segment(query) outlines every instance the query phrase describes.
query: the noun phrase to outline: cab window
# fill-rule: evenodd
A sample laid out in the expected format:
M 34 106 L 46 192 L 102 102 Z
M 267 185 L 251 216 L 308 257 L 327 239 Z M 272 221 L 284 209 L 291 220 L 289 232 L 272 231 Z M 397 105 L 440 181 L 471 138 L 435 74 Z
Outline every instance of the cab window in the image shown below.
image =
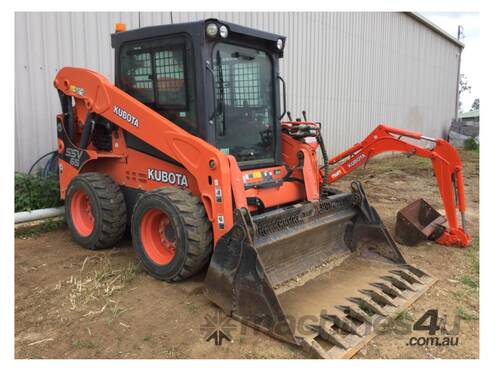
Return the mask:
M 194 74 L 192 50 L 187 38 L 177 37 L 175 38 L 165 38 L 148 41 L 143 41 L 126 44 L 120 51 L 120 73 L 119 77 L 122 89 L 130 95 L 145 104 L 173 122 L 193 133 L 197 131 L 196 118 L 196 106 L 194 92 Z

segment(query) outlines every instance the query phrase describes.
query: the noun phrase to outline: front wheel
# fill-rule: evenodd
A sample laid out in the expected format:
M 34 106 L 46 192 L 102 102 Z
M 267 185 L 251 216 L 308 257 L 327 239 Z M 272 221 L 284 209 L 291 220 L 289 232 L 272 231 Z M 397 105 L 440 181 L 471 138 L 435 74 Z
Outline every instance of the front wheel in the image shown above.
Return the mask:
M 212 250 L 212 229 L 204 208 L 199 199 L 188 192 L 175 188 L 166 187 L 144 193 L 137 202 L 132 216 L 131 229 L 134 248 L 146 271 L 154 277 L 165 281 L 177 281 L 185 279 L 195 274 L 207 264 Z

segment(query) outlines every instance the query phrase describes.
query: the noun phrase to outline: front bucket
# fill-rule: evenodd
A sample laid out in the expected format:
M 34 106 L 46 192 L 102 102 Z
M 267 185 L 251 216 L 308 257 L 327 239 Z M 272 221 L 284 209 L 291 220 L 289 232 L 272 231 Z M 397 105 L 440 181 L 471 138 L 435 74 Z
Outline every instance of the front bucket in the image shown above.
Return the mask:
M 433 240 L 437 238 L 443 233 L 444 229 L 443 225 L 447 219 L 438 212 L 423 199 L 418 199 L 402 209 L 397 214 L 396 231 L 396 238 L 399 243 L 409 246 L 415 246 L 420 242 L 429 239 Z
M 205 291 L 208 298 L 223 309 L 226 314 L 248 325 L 280 339 L 302 347 L 313 354 L 323 358 L 347 358 L 352 356 L 375 335 L 375 325 L 406 308 L 435 281 L 426 273 L 407 264 L 374 208 L 369 205 L 360 183 L 354 183 L 352 193 L 339 193 L 323 199 L 318 203 L 304 203 L 252 217 L 244 210 L 235 210 L 235 225 L 217 244 L 205 281 Z

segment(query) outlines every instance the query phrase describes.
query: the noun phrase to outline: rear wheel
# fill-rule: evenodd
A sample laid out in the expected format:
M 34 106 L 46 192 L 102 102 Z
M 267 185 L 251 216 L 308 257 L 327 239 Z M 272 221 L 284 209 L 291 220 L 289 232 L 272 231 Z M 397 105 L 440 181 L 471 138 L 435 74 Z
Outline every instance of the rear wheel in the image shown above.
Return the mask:
M 178 281 L 192 276 L 205 266 L 209 259 L 212 248 L 212 230 L 204 208 L 199 199 L 188 192 L 175 188 L 167 187 L 150 191 L 144 194 L 137 202 L 132 216 L 131 229 L 134 248 L 146 271 L 156 278 L 168 281 Z
M 73 240 L 83 247 L 90 249 L 101 249 L 113 246 L 123 235 L 126 228 L 126 205 L 123 194 L 118 186 L 110 176 L 100 173 L 83 173 L 72 180 L 67 190 L 65 202 L 65 215 Z

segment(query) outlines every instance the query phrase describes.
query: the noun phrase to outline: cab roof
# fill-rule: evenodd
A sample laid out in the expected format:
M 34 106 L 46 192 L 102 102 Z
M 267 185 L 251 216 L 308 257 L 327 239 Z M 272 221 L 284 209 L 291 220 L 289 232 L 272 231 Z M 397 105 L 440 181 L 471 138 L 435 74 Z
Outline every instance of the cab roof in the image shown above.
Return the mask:
M 213 18 L 208 19 L 192 22 L 171 24 L 145 27 L 111 34 L 112 47 L 115 48 L 122 43 L 135 40 L 139 40 L 181 33 L 186 33 L 190 34 L 194 37 L 204 37 L 205 33 L 205 25 L 210 22 L 215 22 L 219 25 L 225 25 L 229 30 L 230 35 L 235 34 L 245 37 L 257 38 L 262 40 L 275 42 L 281 38 L 285 43 L 286 37 L 284 36 L 255 29 Z

